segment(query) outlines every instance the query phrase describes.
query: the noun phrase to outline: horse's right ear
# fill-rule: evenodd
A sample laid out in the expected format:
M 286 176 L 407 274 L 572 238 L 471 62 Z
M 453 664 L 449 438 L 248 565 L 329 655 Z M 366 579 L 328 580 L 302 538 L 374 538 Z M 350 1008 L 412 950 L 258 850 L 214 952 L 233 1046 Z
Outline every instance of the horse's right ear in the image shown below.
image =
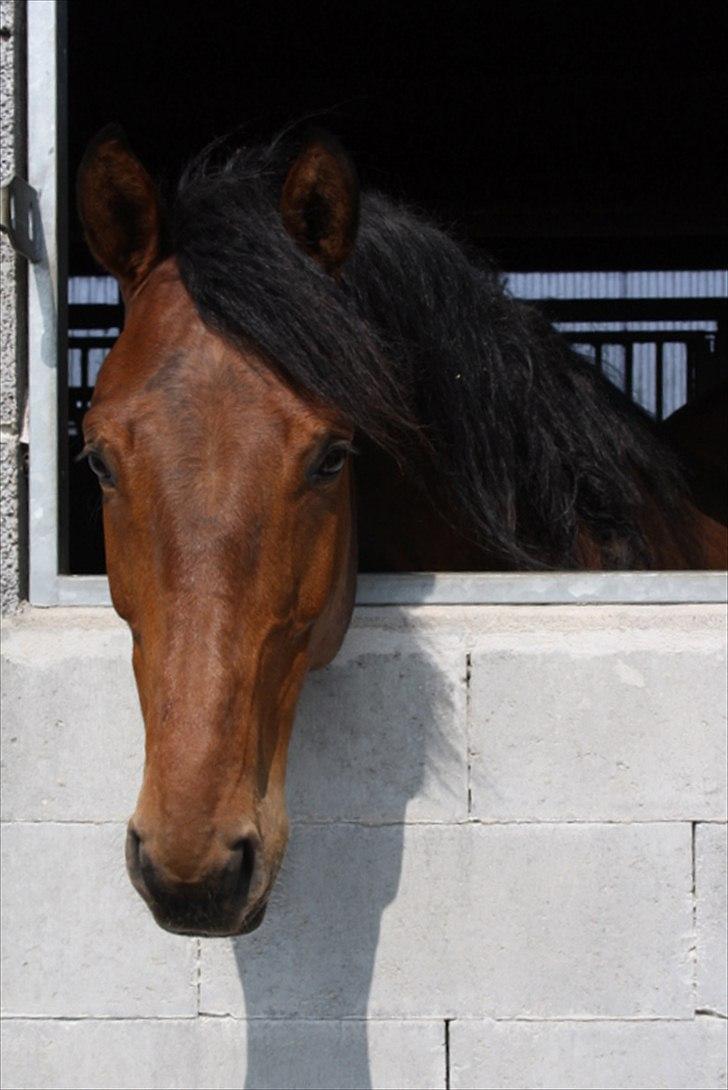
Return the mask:
M 94 257 L 104 268 L 118 279 L 125 296 L 129 295 L 160 259 L 162 247 L 162 208 L 156 188 L 149 175 L 130 149 L 122 130 L 115 124 L 101 130 L 88 146 L 79 169 L 77 179 L 77 195 L 78 209 L 88 245 Z
M 284 228 L 297 244 L 327 272 L 335 276 L 353 249 L 357 232 L 359 216 L 359 188 L 355 170 L 349 157 L 334 137 L 322 131 L 314 131 L 289 170 L 282 191 L 280 209 Z

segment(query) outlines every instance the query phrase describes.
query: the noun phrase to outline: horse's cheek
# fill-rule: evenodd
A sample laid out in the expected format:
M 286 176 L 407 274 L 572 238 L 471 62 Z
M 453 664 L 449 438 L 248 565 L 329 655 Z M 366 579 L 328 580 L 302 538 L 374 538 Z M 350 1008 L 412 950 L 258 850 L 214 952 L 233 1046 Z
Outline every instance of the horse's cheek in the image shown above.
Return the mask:
M 134 550 L 126 546 L 119 522 L 119 512 L 114 507 L 114 499 L 104 503 L 103 522 L 106 565 L 112 603 L 117 613 L 125 620 L 132 624 L 135 611 L 134 580 L 132 573 L 132 561 Z

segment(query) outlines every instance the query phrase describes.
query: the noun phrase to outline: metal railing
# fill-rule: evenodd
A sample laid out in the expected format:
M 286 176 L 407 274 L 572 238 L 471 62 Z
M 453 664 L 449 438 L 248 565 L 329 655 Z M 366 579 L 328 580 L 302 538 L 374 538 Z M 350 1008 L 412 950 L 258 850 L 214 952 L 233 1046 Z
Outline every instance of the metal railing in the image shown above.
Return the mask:
M 598 368 L 633 400 L 638 400 L 635 385 L 635 360 L 640 348 L 651 347 L 653 351 L 640 362 L 647 360 L 654 371 L 654 406 L 645 406 L 659 420 L 663 418 L 667 347 L 676 346 L 682 351 L 671 354 L 685 364 L 684 402 L 691 401 L 726 377 L 726 331 L 728 327 L 728 302 L 718 298 L 676 300 L 547 300 L 538 304 L 576 348 L 589 354 Z M 118 304 L 70 304 L 68 310 L 69 335 L 68 420 L 70 435 L 79 435 L 81 421 L 90 401 L 101 358 L 113 345 L 123 320 L 123 310 Z M 611 348 L 619 349 L 622 365 L 618 366 Z
M 726 331 L 728 327 L 728 301 L 719 298 L 685 299 L 548 300 L 538 304 L 577 349 L 589 357 L 606 377 L 659 421 L 684 404 L 694 400 L 726 378 Z M 665 397 L 669 379 L 673 387 L 669 401 Z M 637 364 L 643 373 L 637 383 Z

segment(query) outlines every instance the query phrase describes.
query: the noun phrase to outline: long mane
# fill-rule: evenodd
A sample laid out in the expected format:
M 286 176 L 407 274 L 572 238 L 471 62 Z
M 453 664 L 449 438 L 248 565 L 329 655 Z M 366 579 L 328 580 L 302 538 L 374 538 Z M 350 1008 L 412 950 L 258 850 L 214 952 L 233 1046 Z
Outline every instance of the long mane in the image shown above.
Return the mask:
M 510 297 L 497 270 L 411 210 L 376 193 L 363 194 L 358 242 L 339 282 L 326 275 L 291 240 L 280 223 L 279 194 L 293 150 L 280 140 L 266 148 L 239 149 L 225 156 L 217 145 L 193 159 L 179 183 L 173 211 L 173 245 L 185 285 L 204 320 L 235 343 L 253 349 L 303 393 L 336 406 L 362 434 L 389 451 L 416 481 L 426 475 L 440 481 L 437 501 L 461 529 L 513 568 L 575 568 L 580 531 L 586 531 L 600 551 L 605 568 L 653 567 L 652 552 L 643 530 L 645 495 L 669 522 L 681 516 L 687 491 L 679 470 L 655 435 L 649 421 L 556 333 L 537 309 Z

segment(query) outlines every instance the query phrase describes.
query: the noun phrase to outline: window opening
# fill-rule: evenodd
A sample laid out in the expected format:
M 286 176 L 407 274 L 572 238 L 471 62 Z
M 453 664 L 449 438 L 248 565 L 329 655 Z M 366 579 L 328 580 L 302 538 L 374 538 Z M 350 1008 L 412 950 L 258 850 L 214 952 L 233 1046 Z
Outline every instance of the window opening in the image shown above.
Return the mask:
M 183 61 L 197 34 L 194 18 L 178 20 L 171 32 L 161 5 L 133 11 L 121 0 L 78 0 L 68 9 L 70 76 L 67 97 L 62 64 L 29 74 L 29 180 L 40 190 L 51 267 L 35 276 L 29 317 L 35 454 L 31 475 L 31 571 L 39 574 L 31 598 L 42 603 L 108 601 L 106 580 L 90 573 L 102 573 L 100 507 L 93 480 L 72 458 L 99 367 L 124 318 L 114 281 L 93 274 L 69 212 L 70 246 L 63 233 L 55 255 L 56 216 L 63 229 L 80 151 L 94 131 L 114 117 L 124 124 L 141 156 L 159 176 L 171 180 L 185 157 L 211 136 L 251 117 L 256 141 L 298 114 L 345 102 L 349 133 L 340 131 L 341 110 L 333 110 L 333 124 L 350 145 L 368 181 L 428 209 L 508 269 L 511 294 L 536 301 L 573 344 L 656 418 L 663 417 L 724 378 L 727 276 L 724 262 L 724 192 L 713 184 L 724 141 L 703 155 L 702 133 L 691 157 L 682 153 L 692 139 L 693 110 L 675 111 L 668 100 L 676 79 L 673 67 L 660 63 L 671 32 L 655 42 L 652 20 L 637 21 L 617 60 L 620 72 L 642 70 L 626 58 L 649 40 L 650 80 L 589 82 L 601 68 L 588 58 L 595 14 L 567 5 L 558 24 L 542 27 L 567 53 L 571 138 L 561 140 L 561 68 L 549 54 L 549 76 L 536 103 L 527 91 L 539 74 L 516 62 L 523 42 L 536 31 L 532 5 L 516 1 L 489 27 L 487 13 L 478 12 L 477 26 L 450 31 L 445 52 L 436 27 L 422 24 L 413 44 L 411 26 L 391 21 L 362 34 L 355 15 L 313 26 L 268 5 L 221 0 L 206 41 L 195 53 L 196 79 L 169 90 L 170 73 L 188 71 Z M 392 578 L 382 591 L 366 576 L 362 600 L 532 601 L 711 600 L 722 596 L 713 573 L 686 573 L 676 584 L 667 573 L 558 574 L 551 576 L 432 577 L 429 588 L 415 586 L 420 576 Z M 68 336 L 61 346 L 59 385 L 68 405 L 58 422 L 62 511 L 70 512 L 70 528 L 59 526 L 50 489 L 57 465 L 55 421 L 50 421 L 57 384 L 41 346 L 50 306 L 64 327 L 66 303 Z M 37 0 L 29 16 L 29 56 L 47 58 L 63 5 Z M 696 22 L 694 39 L 686 40 L 680 69 L 687 98 L 711 65 L 711 45 Z M 532 130 L 550 154 L 536 156 L 519 129 L 504 129 L 501 97 L 535 107 Z M 250 22 L 255 23 L 257 65 L 240 67 L 241 44 L 250 42 Z M 306 34 L 332 62 L 309 82 L 312 54 Z M 484 68 L 480 38 L 496 30 L 500 49 Z M 70 536 L 70 563 L 59 572 L 52 541 Z M 53 133 L 68 98 L 69 146 L 65 161 L 65 113 L 55 146 Z M 649 149 L 640 115 L 643 104 L 654 124 Z M 137 58 L 133 74 L 123 62 L 133 40 Z M 610 5 L 599 6 L 599 21 L 619 19 Z M 59 167 L 59 202 L 47 178 Z M 169 58 L 162 75 L 157 62 L 162 41 Z M 206 110 L 199 110 L 198 83 L 206 84 Z M 669 261 L 684 261 L 683 272 L 665 269 Z M 490 80 L 492 94 L 479 93 L 480 80 Z M 662 184 L 656 189 L 650 179 L 659 169 Z M 573 102 L 575 80 L 581 88 L 581 100 Z M 325 49 L 328 33 L 337 49 Z

